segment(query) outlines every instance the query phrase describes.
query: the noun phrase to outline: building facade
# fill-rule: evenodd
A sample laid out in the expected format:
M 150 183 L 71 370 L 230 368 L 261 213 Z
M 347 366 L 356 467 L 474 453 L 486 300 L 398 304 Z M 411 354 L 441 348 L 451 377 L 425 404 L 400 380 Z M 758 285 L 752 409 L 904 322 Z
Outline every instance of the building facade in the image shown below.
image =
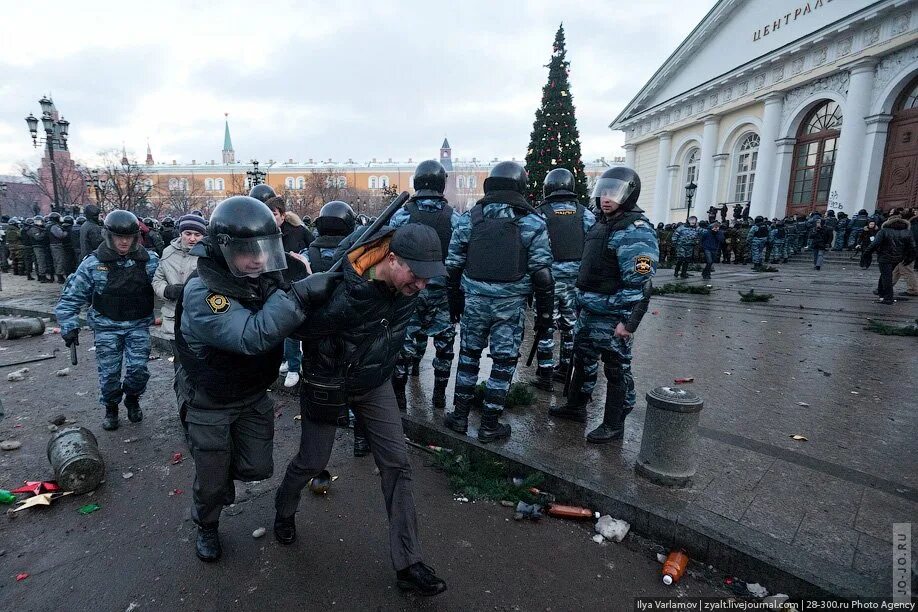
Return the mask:
M 625 164 L 637 169 L 642 178 L 644 202 L 653 221 L 674 222 L 722 204 L 749 203 L 751 216 L 781 217 L 830 209 L 849 214 L 918 204 L 918 0 L 720 0 L 609 126 L 625 133 Z M 698 185 L 691 210 L 687 209 L 686 183 Z

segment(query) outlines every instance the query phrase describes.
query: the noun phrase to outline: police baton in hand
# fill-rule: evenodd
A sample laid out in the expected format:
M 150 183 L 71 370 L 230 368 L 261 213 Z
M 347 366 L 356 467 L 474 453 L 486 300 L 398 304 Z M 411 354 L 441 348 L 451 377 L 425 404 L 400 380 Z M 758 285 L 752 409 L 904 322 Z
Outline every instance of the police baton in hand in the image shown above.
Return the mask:
M 378 229 L 386 225 L 398 210 L 406 203 L 410 196 L 406 190 L 399 194 L 377 218 L 376 220 L 371 223 L 363 233 L 346 252 L 345 256 L 349 253 L 365 245 L 371 241 L 372 236 L 376 233 Z M 328 272 L 331 273 L 339 271 L 343 263 L 343 257 L 332 265 Z
M 76 343 L 70 345 L 70 352 L 71 364 L 74 366 L 78 365 L 78 361 Z

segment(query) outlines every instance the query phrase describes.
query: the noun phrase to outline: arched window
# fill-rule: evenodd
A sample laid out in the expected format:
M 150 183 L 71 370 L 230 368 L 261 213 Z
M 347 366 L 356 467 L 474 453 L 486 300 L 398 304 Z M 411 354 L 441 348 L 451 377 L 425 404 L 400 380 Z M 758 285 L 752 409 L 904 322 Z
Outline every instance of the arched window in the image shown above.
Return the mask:
M 754 183 L 760 139 L 759 135 L 754 133 L 748 133 L 740 140 L 738 149 L 735 156 L 736 161 L 735 165 L 734 194 L 734 201 L 747 201 L 751 200 Z
M 296 189 L 301 190 L 305 188 L 305 178 L 303 177 L 297 177 L 296 180 Z
M 294 189 L 295 185 L 295 181 L 294 177 L 286 177 L 285 182 L 285 188 L 290 190 Z
M 461 189 L 460 190 L 465 188 L 465 177 L 460 175 L 456 177 L 456 181 L 457 189 Z
M 476 188 L 477 184 L 477 178 L 475 175 L 471 175 L 467 177 L 468 187 L 468 188 L 472 189 Z
M 168 185 L 170 190 L 174 190 L 178 188 L 178 180 L 174 178 L 170 178 L 168 182 Z
M 379 185 L 381 189 L 384 189 L 389 187 L 389 177 L 384 175 L 379 177 Z
M 205 179 L 205 190 L 210 191 L 214 189 L 214 180 L 210 178 L 206 178 L 208 179 Z
M 900 103 L 896 106 L 895 111 L 898 112 L 910 110 L 918 110 L 918 79 L 916 79 L 913 84 L 914 86 L 909 90 L 907 89 L 900 99 Z
M 188 191 L 188 180 L 187 178 L 183 178 L 179 180 L 179 186 L 180 190 L 184 191 Z
M 342 176 L 338 176 L 336 179 L 336 187 L 340 189 L 343 189 L 347 187 L 347 181 L 346 177 Z
M 841 108 L 835 101 L 826 101 L 815 108 L 806 116 L 799 129 L 793 157 L 787 214 L 807 214 L 815 210 L 827 208 L 835 161 L 838 139 L 842 122 Z
M 224 179 L 220 178 L 216 179 L 215 180 L 215 189 L 219 191 L 224 191 L 225 187 Z
M 678 191 L 679 197 L 674 200 L 674 208 L 687 208 L 688 204 L 684 186 L 691 182 L 697 183 L 698 179 L 700 155 L 700 149 L 696 147 L 688 151 L 685 158 L 683 177 L 681 184 Z

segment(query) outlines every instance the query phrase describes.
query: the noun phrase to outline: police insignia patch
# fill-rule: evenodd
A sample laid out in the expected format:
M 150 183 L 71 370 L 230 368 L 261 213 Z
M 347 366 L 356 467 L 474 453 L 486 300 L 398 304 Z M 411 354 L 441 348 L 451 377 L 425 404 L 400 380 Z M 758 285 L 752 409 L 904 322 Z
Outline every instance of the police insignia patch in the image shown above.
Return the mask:
M 211 293 L 206 296 L 206 301 L 214 314 L 220 314 L 226 312 L 229 308 L 230 305 L 228 299 L 223 295 Z
M 109 267 L 107 265 L 101 264 L 97 266 L 97 270 L 100 271 L 108 271 L 109 269 Z
M 637 273 L 643 275 L 649 274 L 653 268 L 653 259 L 649 256 L 644 255 L 640 255 L 635 258 L 635 263 L 634 268 Z

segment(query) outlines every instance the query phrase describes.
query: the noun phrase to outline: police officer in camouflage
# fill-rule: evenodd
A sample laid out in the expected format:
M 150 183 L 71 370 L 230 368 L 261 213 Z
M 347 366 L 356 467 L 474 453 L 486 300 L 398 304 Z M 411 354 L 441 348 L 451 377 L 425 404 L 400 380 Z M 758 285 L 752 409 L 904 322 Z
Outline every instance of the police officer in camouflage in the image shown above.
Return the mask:
M 69 274 L 65 246 L 65 242 L 69 242 L 69 236 L 67 231 L 62 225 L 62 218 L 60 214 L 56 212 L 51 212 L 48 216 L 49 220 L 47 229 L 48 233 L 52 263 L 54 277 L 59 284 L 63 284 L 65 280 L 65 275 Z
M 775 223 L 769 233 L 769 240 L 771 244 L 771 253 L 770 262 L 775 263 L 788 262 L 787 245 L 787 234 L 784 221 L 779 219 Z
M 586 422 L 588 404 L 597 380 L 599 357 L 603 360 L 607 384 L 605 408 L 602 424 L 587 435 L 587 441 L 594 443 L 606 443 L 623 437 L 625 419 L 636 403 L 633 378 L 631 368 L 633 335 L 647 310 L 652 290 L 651 280 L 656 271 L 659 255 L 657 239 L 651 224 L 637 204 L 640 193 L 640 178 L 632 169 L 622 166 L 607 170 L 595 184 L 593 195 L 603 215 L 587 236 L 577 287 L 581 313 L 575 329 L 574 361 L 567 402 L 564 406 L 549 408 L 549 415 L 579 422 Z
M 139 402 L 150 376 L 147 366 L 151 347 L 149 328 L 153 323 L 154 296 L 152 281 L 159 259 L 141 247 L 139 222 L 132 212 L 115 210 L 106 217 L 103 232 L 103 243 L 82 261 L 77 270 L 66 282 L 59 302 L 54 311 L 61 328 L 61 336 L 67 347 L 79 344 L 79 313 L 83 306 L 90 305 L 88 314 L 89 324 L 93 330 L 100 383 L 99 402 L 106 408 L 102 427 L 106 430 L 116 430 L 119 424 L 118 411 L 123 396 L 130 422 L 139 423 L 143 417 Z M 122 363 L 125 371 L 122 380 Z
M 431 278 L 426 287 L 418 294 L 416 310 L 408 325 L 403 352 L 393 374 L 392 383 L 401 409 L 406 410 L 405 388 L 410 365 L 412 374 L 417 372 L 417 364 L 425 353 L 429 337 L 433 337 L 435 353 L 433 361 L 434 383 L 432 403 L 435 408 L 446 408 L 445 395 L 454 354 L 455 327 L 450 318 L 445 277 Z M 447 256 L 453 231 L 458 225 L 461 217 L 448 203 L 443 194 L 446 186 L 447 172 L 437 160 L 425 160 L 417 166 L 413 179 L 414 195 L 390 220 L 389 225 L 396 228 L 409 223 L 419 223 L 433 228 L 439 236 L 444 262 Z
M 44 219 L 39 215 L 35 215 L 32 220 L 32 224 L 28 231 L 31 241 L 33 257 L 34 258 L 38 282 L 45 283 L 53 282 L 51 275 L 53 269 L 50 254 L 50 245 L 49 236 Z
M 554 282 L 551 271 L 552 257 L 547 227 L 544 220 L 525 198 L 528 176 L 520 164 L 510 161 L 495 164 L 484 184 L 484 196 L 461 220 L 451 239 L 447 261 L 449 306 L 452 321 L 458 322 L 461 317 L 459 362 L 457 368 L 453 411 L 446 414 L 445 425 L 455 431 L 465 434 L 478 375 L 481 352 L 488 346 L 493 363 L 484 396 L 484 406 L 477 438 L 484 443 L 510 437 L 510 426 L 499 421 L 515 371 L 522 339 L 527 295 L 534 293 L 537 336 L 550 326 L 554 305 Z
M 754 224 L 749 229 L 747 233 L 747 238 L 749 245 L 751 259 L 753 266 L 753 270 L 764 270 L 764 264 L 765 252 L 769 239 L 769 229 L 766 221 L 761 215 L 754 218 Z
M 543 185 L 543 202 L 539 209 L 546 219 L 553 257 L 552 274 L 555 284 L 555 301 L 552 325 L 544 330 L 538 341 L 537 357 L 538 361 L 537 375 L 530 384 L 547 391 L 553 391 L 553 380 L 564 381 L 570 365 L 573 348 L 573 330 L 576 317 L 576 289 L 575 285 L 581 262 L 585 237 L 596 221 L 595 215 L 576 200 L 574 175 L 566 168 L 555 168 L 546 175 Z M 554 336 L 556 328 L 560 328 L 561 347 L 558 367 L 554 365 L 553 357 L 555 343 Z
M 676 258 L 676 263 L 674 269 L 674 277 L 684 278 L 689 278 L 688 269 L 689 265 L 693 259 L 695 249 L 699 242 L 700 232 L 697 222 L 697 218 L 693 215 L 688 219 L 687 223 L 678 227 L 673 234 L 673 243 L 675 248 Z

